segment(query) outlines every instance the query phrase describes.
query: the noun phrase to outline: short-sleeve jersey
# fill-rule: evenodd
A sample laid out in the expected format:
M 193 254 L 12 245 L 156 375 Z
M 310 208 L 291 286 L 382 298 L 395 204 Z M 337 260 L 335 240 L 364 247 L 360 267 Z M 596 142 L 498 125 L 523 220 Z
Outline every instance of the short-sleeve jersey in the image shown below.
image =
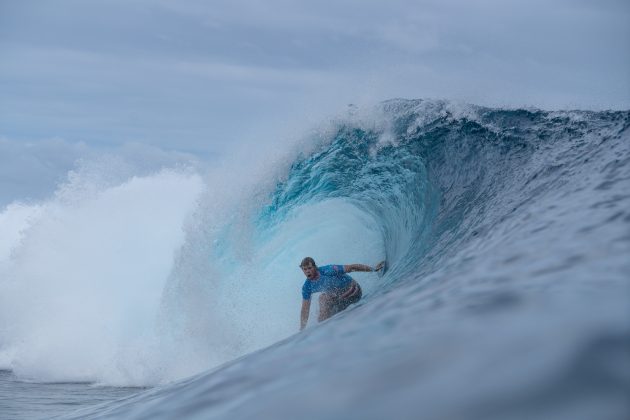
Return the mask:
M 302 288 L 302 296 L 304 300 L 310 300 L 312 293 L 327 292 L 334 290 L 342 290 L 347 288 L 353 280 L 349 275 L 345 273 L 343 265 L 327 265 L 325 266 L 318 267 L 319 277 L 317 280 L 312 280 L 306 279 Z

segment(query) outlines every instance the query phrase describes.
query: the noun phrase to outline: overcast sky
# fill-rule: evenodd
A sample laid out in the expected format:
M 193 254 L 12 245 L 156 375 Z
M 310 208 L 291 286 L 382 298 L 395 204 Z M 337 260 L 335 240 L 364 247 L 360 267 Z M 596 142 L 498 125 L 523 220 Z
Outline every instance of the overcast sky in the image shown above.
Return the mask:
M 0 186 L 8 196 L 9 177 L 21 178 L 26 167 L 13 164 L 16 155 L 26 161 L 37 160 L 52 171 L 64 172 L 72 160 L 95 150 L 124 148 L 129 143 L 205 158 L 226 152 L 234 142 L 256 139 L 262 141 L 287 127 L 314 121 L 342 109 L 349 103 L 368 104 L 395 97 L 448 99 L 496 106 L 532 106 L 546 108 L 630 109 L 630 0 L 535 0 L 297 1 L 279 0 L 241 1 L 163 0 L 0 0 Z M 21 186 L 12 181 L 14 194 L 19 196 Z

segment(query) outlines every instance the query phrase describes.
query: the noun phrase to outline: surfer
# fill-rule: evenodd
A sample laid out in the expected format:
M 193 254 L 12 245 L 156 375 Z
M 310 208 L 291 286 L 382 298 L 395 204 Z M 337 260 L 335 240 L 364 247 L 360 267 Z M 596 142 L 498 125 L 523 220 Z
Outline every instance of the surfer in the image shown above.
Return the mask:
M 300 331 L 304 329 L 309 318 L 311 298 L 312 293 L 322 292 L 319 298 L 320 307 L 318 323 L 344 310 L 350 305 L 359 301 L 363 295 L 360 285 L 346 273 L 353 272 L 370 272 L 382 270 L 385 266 L 385 260 L 373 267 L 362 264 L 338 265 L 329 265 L 318 267 L 312 257 L 305 257 L 300 264 L 300 268 L 307 277 L 302 288 L 302 300 Z

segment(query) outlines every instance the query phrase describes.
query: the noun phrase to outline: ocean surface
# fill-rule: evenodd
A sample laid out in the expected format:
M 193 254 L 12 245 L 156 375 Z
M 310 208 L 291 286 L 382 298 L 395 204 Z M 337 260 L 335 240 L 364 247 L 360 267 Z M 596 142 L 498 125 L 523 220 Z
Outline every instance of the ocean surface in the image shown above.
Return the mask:
M 535 109 L 495 109 L 441 101 L 396 99 L 366 109 L 355 107 L 303 135 L 284 150 L 247 158 L 265 163 L 249 170 L 242 155 L 216 165 L 208 174 L 185 168 L 167 168 L 157 173 L 139 174 L 116 161 L 92 162 L 74 170 L 49 200 L 39 203 L 13 203 L 0 212 L 0 399 L 0 418 L 225 419 L 513 419 L 622 420 L 630 416 L 630 111 L 543 111 Z M 307 255 L 320 265 L 389 262 L 387 274 L 353 273 L 365 292 L 362 301 L 319 325 L 313 305 L 309 327 L 298 333 L 303 276 L 297 265 Z

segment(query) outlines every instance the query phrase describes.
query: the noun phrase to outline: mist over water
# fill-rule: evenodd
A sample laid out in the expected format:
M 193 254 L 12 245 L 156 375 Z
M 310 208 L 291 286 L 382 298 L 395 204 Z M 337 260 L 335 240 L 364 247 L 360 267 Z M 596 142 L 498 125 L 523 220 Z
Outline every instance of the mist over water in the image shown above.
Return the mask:
M 163 290 L 177 250 L 184 241 L 183 225 L 203 188 L 200 176 L 183 171 L 166 170 L 147 176 L 123 176 L 108 164 L 109 173 L 97 165 L 72 173 L 51 199 L 35 205 L 14 203 L 3 210 L 0 220 L 1 237 L 0 349 L 2 368 L 11 370 L 21 378 L 38 381 L 80 381 L 136 385 L 154 381 L 157 375 L 155 364 L 163 356 L 155 351 L 155 324 Z

